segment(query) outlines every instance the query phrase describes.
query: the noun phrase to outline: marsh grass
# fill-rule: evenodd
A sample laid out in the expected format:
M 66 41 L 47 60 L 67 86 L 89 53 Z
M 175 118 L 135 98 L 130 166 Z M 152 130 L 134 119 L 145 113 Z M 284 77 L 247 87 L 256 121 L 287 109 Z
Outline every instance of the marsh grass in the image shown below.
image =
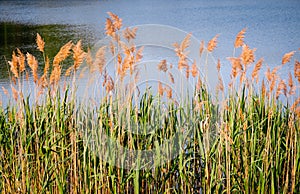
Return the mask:
M 265 77 L 261 77 L 259 72 L 263 63 L 263 58 L 255 62 L 255 49 L 250 49 L 244 42 L 245 29 L 238 33 L 232 57 L 228 58 L 232 65 L 231 80 L 228 86 L 224 86 L 220 72 L 218 77 L 219 81 L 217 92 L 222 98 L 217 100 L 207 89 L 205 78 L 199 75 L 196 63 L 189 64 L 186 53 L 189 43 L 189 34 L 181 43 L 174 44 L 174 49 L 178 57 L 178 68 L 190 79 L 197 79 L 194 92 L 195 96 L 180 103 L 176 102 L 172 96 L 172 89 L 159 82 L 156 94 L 150 89 L 141 94 L 141 98 L 135 98 L 133 89 L 137 83 L 138 75 L 137 63 L 142 59 L 142 49 L 137 49 L 133 43 L 137 29 L 126 29 L 123 35 L 127 42 L 122 42 L 119 33 L 123 21 L 115 14 L 109 12 L 105 28 L 107 33 L 112 39 L 109 49 L 101 47 L 95 56 L 82 50 L 80 41 L 76 44 L 69 42 L 63 46 L 51 62 L 44 51 L 44 42 L 41 36 L 37 35 L 38 49 L 43 56 L 45 65 L 44 74 L 39 77 L 37 70 L 38 63 L 33 55 L 29 54 L 24 55 L 21 51 L 14 53 L 10 62 L 12 93 L 10 103 L 0 106 L 0 192 L 5 193 L 225 193 L 298 193 L 300 189 L 299 179 L 300 173 L 299 167 L 300 151 L 299 139 L 300 113 L 299 86 L 299 63 L 296 59 L 294 72 L 289 74 L 288 84 L 280 78 L 276 71 L 292 61 L 293 51 L 284 55 L 281 64 L 272 70 L 268 69 Z M 76 98 L 78 74 L 84 59 L 91 74 L 96 73 L 102 86 L 99 99 L 90 99 L 86 102 Z M 132 160 L 130 153 L 117 155 L 113 146 L 103 146 L 110 156 L 103 161 L 101 141 L 90 142 L 95 136 L 101 140 L 104 136 L 112 138 L 130 150 L 155 150 L 155 156 L 146 161 L 139 155 Z M 33 100 L 23 94 L 23 86 L 29 71 L 23 65 L 29 65 L 35 85 Z M 105 52 L 110 52 L 116 56 L 115 67 L 117 80 L 107 73 L 105 67 Z M 65 87 L 61 85 L 61 67 L 67 57 L 73 57 L 74 62 L 67 71 L 66 75 L 71 77 Z M 217 35 L 204 48 L 204 40 L 200 46 L 200 57 L 207 57 L 217 46 Z M 172 138 L 177 140 L 163 149 L 170 149 L 169 154 L 176 153 L 170 160 L 162 160 L 167 157 L 159 148 L 166 140 Z M 168 72 L 166 60 L 158 64 L 158 70 Z M 249 66 L 255 66 L 251 77 L 246 76 Z M 281 102 L 279 97 L 287 99 L 285 104 Z M 218 61 L 218 71 L 223 65 Z M 129 78 L 129 83 L 125 83 L 123 78 Z M 172 83 L 182 81 L 173 78 Z M 150 126 L 153 132 L 146 133 Z M 141 133 L 133 133 L 137 129 Z

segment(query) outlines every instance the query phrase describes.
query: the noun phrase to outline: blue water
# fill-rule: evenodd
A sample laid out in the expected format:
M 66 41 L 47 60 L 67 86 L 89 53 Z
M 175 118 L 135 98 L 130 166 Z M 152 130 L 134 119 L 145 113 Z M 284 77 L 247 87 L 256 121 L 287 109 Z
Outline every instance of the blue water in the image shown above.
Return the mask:
M 283 54 L 294 50 L 297 51 L 293 59 L 292 63 L 288 63 L 281 71 L 282 77 L 287 78 L 288 71 L 293 71 L 293 63 L 295 59 L 299 60 L 300 46 L 300 0 L 253 0 L 249 1 L 231 0 L 129 0 L 114 0 L 64 1 L 50 0 L 48 1 L 0 1 L 0 22 L 4 21 L 17 23 L 38 25 L 55 24 L 65 24 L 79 26 L 73 33 L 79 33 L 83 36 L 89 36 L 92 44 L 96 42 L 104 36 L 103 31 L 108 10 L 115 13 L 121 17 L 125 26 L 129 26 L 145 24 L 161 24 L 173 26 L 191 33 L 198 39 L 206 42 L 219 33 L 218 46 L 213 54 L 216 59 L 220 58 L 222 65 L 222 72 L 224 77 L 229 77 L 231 64 L 225 58 L 233 55 L 233 44 L 236 34 L 242 29 L 246 27 L 247 29 L 245 41 L 251 48 L 257 48 L 256 55 L 256 59 L 263 57 L 265 62 L 264 67 L 268 66 L 273 67 L 280 64 Z
M 293 50 L 297 50 L 300 46 L 300 0 L 253 0 L 249 1 L 231 0 L 212 0 L 210 1 L 202 0 L 134 0 L 126 1 L 122 0 L 88 1 L 0 1 L 0 21 L 11 21 L 20 23 L 41 24 L 63 24 L 86 25 L 89 27 L 83 30 L 94 32 L 96 38 L 101 37 L 107 11 L 111 11 L 123 18 L 125 26 L 144 24 L 162 24 L 174 26 L 188 32 L 192 32 L 198 39 L 207 41 L 216 34 L 220 34 L 219 41 L 219 47 L 216 51 L 215 55 L 221 58 L 232 54 L 232 46 L 235 36 L 242 28 L 247 27 L 247 32 L 245 41 L 252 47 L 256 47 L 258 56 L 264 56 L 265 60 L 268 64 L 275 64 L 279 62 L 284 53 Z

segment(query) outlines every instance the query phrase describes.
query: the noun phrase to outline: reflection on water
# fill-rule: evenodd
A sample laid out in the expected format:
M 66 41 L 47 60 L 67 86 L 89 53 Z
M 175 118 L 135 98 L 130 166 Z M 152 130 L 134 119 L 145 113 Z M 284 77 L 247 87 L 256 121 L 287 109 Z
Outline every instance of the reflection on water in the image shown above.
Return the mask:
M 88 27 L 84 26 L 58 25 L 28 25 L 2 22 L 0 25 L 0 51 L 1 55 L 0 62 L 0 82 L 5 82 L 8 78 L 8 66 L 7 61 L 11 60 L 11 55 L 14 50 L 18 48 L 25 54 L 28 52 L 33 54 L 40 61 L 39 65 L 43 66 L 43 58 L 42 53 L 38 52 L 37 47 L 35 42 L 37 32 L 41 35 L 46 43 L 45 46 L 45 51 L 51 60 L 59 50 L 61 46 L 71 40 L 76 43 L 81 38 L 87 47 L 87 43 L 91 42 L 92 36 L 87 36 L 87 34 L 83 34 L 79 29 Z M 38 70 L 42 71 L 41 66 Z

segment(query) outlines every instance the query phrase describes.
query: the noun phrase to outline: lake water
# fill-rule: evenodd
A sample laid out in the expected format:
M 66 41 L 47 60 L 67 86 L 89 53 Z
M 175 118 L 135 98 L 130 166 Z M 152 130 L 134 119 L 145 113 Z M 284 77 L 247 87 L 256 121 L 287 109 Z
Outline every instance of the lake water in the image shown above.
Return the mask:
M 247 27 L 245 42 L 252 48 L 257 48 L 256 58 L 264 57 L 265 65 L 272 67 L 279 64 L 284 53 L 297 50 L 294 58 L 299 60 L 300 34 L 300 0 L 253 0 L 249 1 L 231 0 L 130 0 L 115 0 L 63 1 L 51 0 L 37 1 L 33 0 L 23 1 L 5 1 L 1 0 L 0 6 L 0 86 L 7 86 L 8 77 L 6 60 L 10 60 L 11 53 L 16 47 L 35 53 L 35 37 L 37 32 L 41 34 L 46 41 L 46 48 L 50 57 L 55 55 L 59 48 L 69 40 L 77 41 L 82 38 L 86 45 L 92 45 L 105 36 L 103 31 L 108 10 L 122 17 L 125 26 L 148 24 L 160 24 L 172 26 L 191 33 L 198 39 L 206 42 L 219 33 L 218 46 L 213 55 L 221 60 L 223 77 L 228 77 L 231 66 L 225 57 L 232 56 L 233 50 L 233 44 L 236 34 L 242 29 Z M 293 70 L 293 63 L 288 63 L 281 72 L 283 77 L 287 77 L 287 72 Z

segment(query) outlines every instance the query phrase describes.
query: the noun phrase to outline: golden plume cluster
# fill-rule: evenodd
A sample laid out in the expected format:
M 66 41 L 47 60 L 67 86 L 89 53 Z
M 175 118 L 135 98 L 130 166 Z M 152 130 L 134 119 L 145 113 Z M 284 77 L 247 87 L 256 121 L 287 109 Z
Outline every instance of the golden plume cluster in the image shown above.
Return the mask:
M 236 48 L 240 47 L 244 44 L 244 40 L 246 29 L 246 28 L 243 29 L 237 34 L 234 44 L 235 49 Z

